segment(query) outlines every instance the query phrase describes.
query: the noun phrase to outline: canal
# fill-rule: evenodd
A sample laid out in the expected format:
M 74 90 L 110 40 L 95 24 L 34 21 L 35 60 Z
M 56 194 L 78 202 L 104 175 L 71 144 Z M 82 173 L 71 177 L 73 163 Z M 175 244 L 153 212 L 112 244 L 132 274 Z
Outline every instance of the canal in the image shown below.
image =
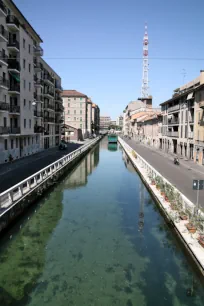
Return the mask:
M 119 146 L 109 146 L 105 137 L 55 188 L 27 212 L 9 231 L 0 241 L 0 306 L 37 306 L 41 305 L 56 306 L 109 306 L 113 305 L 122 306 L 171 306 L 204 306 L 204 285 L 200 276 L 172 231 L 168 226 L 157 208 L 156 204 L 141 181 L 125 154 Z

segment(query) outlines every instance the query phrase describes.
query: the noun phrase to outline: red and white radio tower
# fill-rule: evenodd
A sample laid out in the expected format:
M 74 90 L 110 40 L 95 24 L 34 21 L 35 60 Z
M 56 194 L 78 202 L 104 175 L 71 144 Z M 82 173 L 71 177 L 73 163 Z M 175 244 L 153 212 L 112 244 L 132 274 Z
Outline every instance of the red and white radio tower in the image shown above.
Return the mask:
M 148 90 L 149 89 L 148 82 L 149 84 L 148 77 L 148 72 L 149 68 L 148 59 L 148 44 L 149 44 L 147 28 L 147 24 L 145 24 L 145 32 L 143 40 L 143 73 L 142 84 L 142 88 L 141 92 L 142 98 L 148 98 L 149 95 Z

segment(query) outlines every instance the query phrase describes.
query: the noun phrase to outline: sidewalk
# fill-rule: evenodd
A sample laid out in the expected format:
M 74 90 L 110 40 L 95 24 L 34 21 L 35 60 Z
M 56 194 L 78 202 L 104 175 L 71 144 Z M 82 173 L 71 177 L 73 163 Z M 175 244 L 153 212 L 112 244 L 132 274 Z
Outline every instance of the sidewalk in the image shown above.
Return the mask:
M 35 173 L 57 160 L 80 147 L 83 144 L 68 143 L 68 148 L 65 150 L 59 150 L 58 147 L 51 148 L 18 160 L 17 160 L 12 163 L 0 164 L 0 193 L 6 190 Z
M 197 165 L 190 161 L 180 160 L 180 165 L 178 166 L 173 164 L 173 156 L 167 154 L 159 150 L 157 150 L 148 146 L 137 143 L 133 140 L 120 137 L 124 140 L 124 141 L 128 143 L 131 147 L 159 172 L 174 185 L 191 201 L 196 204 L 197 195 L 196 191 L 192 189 L 193 183 L 193 179 L 204 179 L 204 170 L 201 166 Z M 200 191 L 199 198 L 199 203 L 200 207 L 204 208 L 204 190 Z

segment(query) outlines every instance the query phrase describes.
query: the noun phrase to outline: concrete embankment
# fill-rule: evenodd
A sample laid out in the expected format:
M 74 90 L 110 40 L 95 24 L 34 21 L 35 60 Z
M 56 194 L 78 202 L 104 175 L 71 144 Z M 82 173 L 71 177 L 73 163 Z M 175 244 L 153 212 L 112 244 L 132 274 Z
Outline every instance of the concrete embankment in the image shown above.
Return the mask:
M 68 170 L 72 169 L 100 140 L 102 137 L 100 136 L 74 151 L 64 156 L 58 160 L 46 167 L 37 172 L 14 186 L 5 191 L 0 194 L 0 236 L 15 220 L 15 219 L 22 215 L 27 208 L 32 204 L 38 200 L 46 191 L 58 182 L 62 176 L 66 174 Z
M 168 222 L 174 229 L 176 233 L 182 242 L 184 246 L 188 253 L 196 264 L 203 276 L 204 276 L 204 249 L 199 242 L 200 237 L 203 235 L 203 221 L 204 219 L 203 212 L 199 211 L 197 215 L 200 221 L 201 222 L 197 222 L 197 227 L 195 232 L 193 233 L 187 229 L 187 225 L 192 221 L 190 221 L 195 215 L 195 205 L 182 194 L 168 181 L 155 169 L 149 164 L 134 150 L 123 140 L 119 137 L 118 141 L 123 148 L 126 153 L 145 184 L 157 203 L 160 209 L 164 215 Z M 171 187 L 175 194 L 179 195 L 181 205 L 179 209 L 175 209 L 169 201 L 162 195 L 160 190 L 154 185 L 152 185 L 152 176 L 154 179 L 160 177 L 164 183 Z M 188 220 L 182 220 L 181 216 L 186 215 Z

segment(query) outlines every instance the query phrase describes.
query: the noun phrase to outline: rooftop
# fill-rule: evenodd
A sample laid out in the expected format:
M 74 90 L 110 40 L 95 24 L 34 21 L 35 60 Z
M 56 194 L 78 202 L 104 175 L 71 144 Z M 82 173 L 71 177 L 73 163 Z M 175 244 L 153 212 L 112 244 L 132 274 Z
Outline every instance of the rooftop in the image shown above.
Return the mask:
M 87 99 L 87 95 L 86 95 L 75 90 L 63 90 L 62 94 L 60 95 L 63 97 L 86 97 Z

